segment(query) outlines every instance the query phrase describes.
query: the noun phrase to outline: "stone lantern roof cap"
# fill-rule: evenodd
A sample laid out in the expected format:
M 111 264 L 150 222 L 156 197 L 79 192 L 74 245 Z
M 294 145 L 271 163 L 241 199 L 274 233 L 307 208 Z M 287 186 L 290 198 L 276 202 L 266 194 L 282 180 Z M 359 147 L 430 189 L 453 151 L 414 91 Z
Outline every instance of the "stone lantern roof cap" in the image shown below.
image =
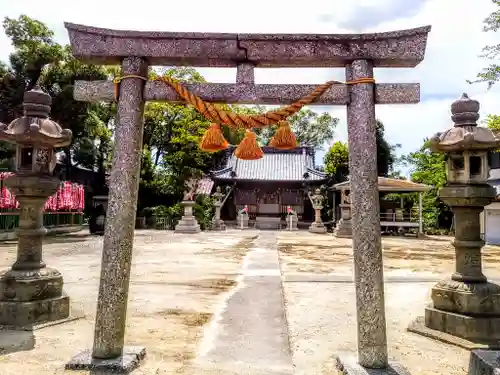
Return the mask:
M 51 96 L 36 87 L 32 90 L 25 92 L 23 104 L 24 114 L 23 116 L 14 120 L 8 125 L 0 124 L 0 139 L 15 144 L 28 144 L 54 148 L 67 146 L 71 143 L 72 133 L 69 129 L 62 129 L 60 125 L 49 118 L 50 108 L 52 101 Z
M 494 150 L 500 148 L 500 138 L 488 128 L 476 125 L 479 118 L 479 112 L 480 106 L 478 101 L 471 99 L 464 93 L 462 97 L 452 103 L 451 108 L 452 119 L 454 123 L 454 127 L 443 132 L 436 133 L 430 140 L 430 147 L 433 152 L 461 152 L 467 150 L 481 150 L 485 151 Z

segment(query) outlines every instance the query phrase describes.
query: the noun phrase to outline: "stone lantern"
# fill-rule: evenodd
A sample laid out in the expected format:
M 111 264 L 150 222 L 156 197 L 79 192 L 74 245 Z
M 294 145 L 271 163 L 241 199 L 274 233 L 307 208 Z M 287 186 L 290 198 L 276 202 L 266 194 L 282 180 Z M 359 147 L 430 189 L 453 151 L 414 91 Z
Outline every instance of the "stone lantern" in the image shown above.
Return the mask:
M 319 187 L 315 191 L 314 195 L 309 194 L 313 207 L 315 211 L 315 220 L 309 228 L 309 231 L 313 233 L 326 233 L 326 228 L 324 224 L 321 219 L 321 212 L 323 205 L 324 198 Z
M 221 209 L 224 202 L 225 195 L 222 191 L 220 186 L 217 186 L 216 191 L 211 195 L 214 199 L 215 213 L 212 223 L 212 230 L 225 230 L 226 228 L 224 222 L 221 218 Z
M 63 277 L 57 270 L 46 267 L 42 257 L 42 243 L 46 230 L 43 226 L 43 208 L 47 198 L 56 192 L 61 182 L 52 174 L 56 164 L 55 148 L 69 145 L 72 137 L 71 131 L 63 128 L 49 118 L 52 101 L 50 96 L 38 89 L 25 92 L 23 104 L 24 115 L 7 125 L 0 123 L 0 140 L 16 144 L 16 174 L 8 179 L 5 184 L 15 195 L 20 205 L 20 217 L 18 235 L 17 259 L 10 269 L 0 274 L 0 325 L 19 326 L 28 326 L 67 318 L 69 314 L 69 297 L 63 293 Z
M 452 244 L 455 248 L 455 271 L 451 277 L 436 284 L 431 291 L 432 304 L 425 309 L 425 326 L 409 328 L 414 331 L 439 338 L 445 334 L 449 341 L 480 343 L 497 343 L 500 339 L 500 287 L 488 282 L 482 271 L 481 249 L 484 244 L 480 232 L 480 212 L 496 197 L 495 189 L 487 183 L 489 173 L 488 152 L 500 148 L 500 140 L 487 128 L 477 126 L 479 103 L 464 95 L 450 106 L 454 127 L 430 138 L 431 151 L 447 154 L 446 170 L 448 183 L 439 191 L 439 196 L 451 209 L 454 215 L 455 237 Z

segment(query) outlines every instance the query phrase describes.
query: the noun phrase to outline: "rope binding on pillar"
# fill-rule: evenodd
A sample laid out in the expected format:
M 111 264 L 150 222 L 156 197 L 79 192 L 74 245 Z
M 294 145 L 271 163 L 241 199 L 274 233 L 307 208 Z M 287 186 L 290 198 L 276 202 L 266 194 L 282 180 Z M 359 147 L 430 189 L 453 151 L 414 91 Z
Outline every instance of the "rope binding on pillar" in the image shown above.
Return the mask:
M 229 145 L 222 133 L 221 124 L 234 129 L 246 129 L 245 136 L 235 151 L 235 156 L 243 160 L 255 160 L 263 157 L 263 153 L 257 142 L 256 134 L 252 130 L 256 128 L 261 128 L 278 124 L 279 127 L 270 142 L 270 146 L 280 149 L 291 149 L 297 147 L 297 140 L 290 127 L 287 118 L 295 114 L 303 107 L 313 102 L 331 87 L 335 85 L 350 85 L 367 83 L 375 84 L 374 78 L 362 78 L 345 82 L 335 81 L 329 81 L 316 87 L 312 92 L 289 105 L 276 110 L 272 110 L 262 114 L 252 115 L 239 114 L 231 111 L 226 111 L 215 104 L 205 101 L 190 91 L 178 81 L 168 76 L 163 76 L 155 79 L 163 82 L 171 87 L 186 103 L 191 105 L 208 120 L 213 122 L 204 135 L 200 143 L 200 149 L 209 152 L 216 152 L 226 149 Z M 136 75 L 125 75 L 113 79 L 115 100 L 118 101 L 119 95 L 119 87 L 122 80 L 128 78 L 138 78 L 147 82 L 147 78 Z

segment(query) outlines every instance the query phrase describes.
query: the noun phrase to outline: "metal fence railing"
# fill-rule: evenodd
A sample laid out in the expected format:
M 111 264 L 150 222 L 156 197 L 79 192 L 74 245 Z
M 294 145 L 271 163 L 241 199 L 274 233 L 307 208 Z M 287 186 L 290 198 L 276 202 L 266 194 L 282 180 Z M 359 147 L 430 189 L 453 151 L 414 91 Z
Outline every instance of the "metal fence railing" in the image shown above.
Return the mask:
M 84 224 L 84 216 L 82 212 L 44 212 L 44 226 L 47 227 L 76 226 Z M 0 231 L 11 231 L 19 226 L 20 211 L 9 211 L 7 212 L 0 212 Z

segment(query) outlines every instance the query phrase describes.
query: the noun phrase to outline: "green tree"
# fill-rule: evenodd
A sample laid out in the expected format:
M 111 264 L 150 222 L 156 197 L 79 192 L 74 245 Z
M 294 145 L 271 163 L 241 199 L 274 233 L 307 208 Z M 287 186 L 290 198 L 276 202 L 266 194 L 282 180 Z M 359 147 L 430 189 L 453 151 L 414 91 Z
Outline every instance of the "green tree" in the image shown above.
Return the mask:
M 385 138 L 384 124 L 380 120 L 376 120 L 376 134 L 377 156 L 377 161 L 378 175 L 381 176 L 387 177 L 394 172 L 394 166 L 396 163 L 397 159 L 395 151 L 401 145 L 390 145 Z M 348 145 L 341 142 L 335 142 L 327 153 L 324 160 L 325 168 L 326 173 L 330 175 L 336 182 L 340 182 L 348 178 Z
M 341 182 L 346 180 L 349 173 L 349 168 L 348 164 L 349 160 L 348 149 L 347 144 L 339 141 L 336 141 L 332 146 L 326 154 L 324 160 L 324 170 L 329 176 L 333 177 L 335 182 Z
M 312 147 L 317 150 L 323 149 L 325 144 L 333 140 L 335 134 L 335 130 L 338 123 L 338 118 L 334 118 L 327 112 L 320 114 L 307 108 L 303 108 L 294 115 L 288 118 L 289 123 L 292 130 L 295 134 L 299 145 Z M 264 145 L 267 145 L 277 130 L 278 126 L 270 126 L 257 131 L 260 143 Z M 255 107 L 254 112 L 264 112 L 263 107 Z
M 424 225 L 427 230 L 434 228 L 444 228 L 449 229 L 451 226 L 452 215 L 449 207 L 442 202 L 438 197 L 438 190 L 446 184 L 445 158 L 445 154 L 431 152 L 429 146 L 429 140 L 425 139 L 422 146 L 418 151 L 402 156 L 401 161 L 412 169 L 411 177 L 412 181 L 433 186 L 433 190 L 423 193 L 423 213 Z
M 37 84 L 52 97 L 51 117 L 63 127 L 71 129 L 73 133 L 73 140 L 71 145 L 64 149 L 67 178 L 71 175 L 72 168 L 77 165 L 94 168 L 100 152 L 107 152 L 105 140 L 99 143 L 95 142 L 104 138 L 109 140 L 111 136 L 110 132 L 106 131 L 107 120 L 103 116 L 109 119 L 114 115 L 107 112 L 102 104 L 93 104 L 74 101 L 73 96 L 73 86 L 76 79 L 90 80 L 107 78 L 107 72 L 102 67 L 84 64 L 73 58 L 69 46 L 62 46 L 54 41 L 54 33 L 44 24 L 25 15 L 21 15 L 18 19 L 5 18 L 3 25 L 5 33 L 10 39 L 15 51 L 10 55 L 8 64 L 2 64 L 0 70 L 0 121 L 9 122 L 22 114 L 22 103 L 24 91 L 33 89 Z M 0 146 L 0 158 L 12 156 L 12 150 L 5 146 Z M 104 174 L 102 180 L 98 182 L 98 186 L 103 185 Z
M 377 162 L 378 174 L 379 176 L 388 177 L 393 171 L 394 166 L 397 160 L 396 153 L 397 148 L 402 146 L 398 144 L 393 145 L 389 144 L 385 137 L 385 129 L 384 125 L 380 120 L 376 120 L 376 133 L 377 155 Z
M 489 88 L 498 81 L 500 77 L 500 65 L 498 64 L 498 60 L 500 52 L 500 44 L 493 45 L 484 46 L 482 56 L 492 62 L 478 74 L 475 81 L 468 81 L 469 83 L 486 82 Z M 491 0 L 493 4 L 498 8 L 488 16 L 483 22 L 483 28 L 484 32 L 497 32 L 500 27 L 500 0 Z

